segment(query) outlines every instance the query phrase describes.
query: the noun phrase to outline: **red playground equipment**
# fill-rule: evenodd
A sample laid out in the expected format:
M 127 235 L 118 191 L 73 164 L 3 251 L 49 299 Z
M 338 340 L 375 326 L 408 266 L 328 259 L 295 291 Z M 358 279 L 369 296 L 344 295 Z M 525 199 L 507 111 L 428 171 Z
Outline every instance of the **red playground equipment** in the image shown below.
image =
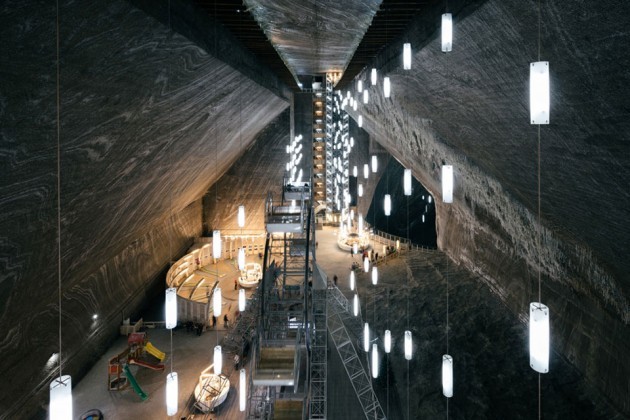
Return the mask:
M 164 364 L 160 363 L 164 360 L 165 354 L 156 348 L 147 340 L 147 336 L 145 332 L 135 332 L 128 335 L 128 346 L 124 351 L 110 359 L 108 365 L 108 389 L 111 391 L 119 391 L 125 389 L 127 385 L 131 385 L 135 392 L 144 400 L 149 396 L 142 390 L 129 370 L 129 365 L 136 365 L 155 370 L 164 370 Z M 153 359 L 157 359 L 158 363 L 145 357 L 145 353 L 149 355 Z

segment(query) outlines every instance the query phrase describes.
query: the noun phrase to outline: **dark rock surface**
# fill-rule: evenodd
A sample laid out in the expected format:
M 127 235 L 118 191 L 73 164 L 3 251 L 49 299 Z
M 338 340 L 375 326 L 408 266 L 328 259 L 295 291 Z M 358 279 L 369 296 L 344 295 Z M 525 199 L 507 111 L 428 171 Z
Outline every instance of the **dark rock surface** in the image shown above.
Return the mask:
M 449 343 L 447 352 L 454 358 L 454 395 L 449 401 L 449 419 L 525 419 L 538 418 L 538 374 L 529 368 L 527 326 L 490 291 L 480 278 L 463 267 L 456 267 L 441 251 L 413 251 L 410 255 L 379 266 L 379 285 L 373 286 L 367 274 L 361 272 L 357 277 L 363 317 L 370 322 L 370 328 L 378 335 L 381 346 L 384 330 L 389 328 L 392 332 L 392 350 L 388 357 L 380 347 L 380 375 L 373 382 L 382 406 L 392 419 L 425 419 L 443 418 L 446 414 L 446 398 L 442 395 L 441 376 L 441 358 L 446 352 L 447 276 L 448 280 Z M 559 352 L 552 352 L 550 364 L 553 374 L 542 375 L 542 414 L 544 419 L 625 419 Z M 408 327 L 413 333 L 413 359 L 407 363 L 403 354 L 403 333 Z M 388 363 L 390 367 L 389 378 L 386 369 Z
M 230 67 L 198 45 L 175 33 L 126 1 L 93 2 L 62 1 L 60 13 L 61 77 L 61 240 L 63 299 L 63 349 L 64 373 L 72 373 L 74 382 L 105 348 L 123 317 L 134 316 L 157 284 L 162 291 L 161 272 L 202 230 L 201 198 L 210 185 L 225 172 L 262 129 L 288 106 L 288 101 Z M 3 59 L 0 92 L 0 125 L 2 176 L 0 199 L 0 369 L 13 379 L 0 385 L 0 418 L 28 417 L 48 401 L 48 384 L 54 373 L 46 361 L 58 350 L 57 309 L 55 38 L 55 3 L 43 1 L 7 1 L 0 6 L 0 55 Z M 91 314 L 99 313 L 98 323 L 92 323 Z M 236 118 L 240 107 L 244 119 Z
M 352 115 L 363 114 L 364 129 L 415 175 L 437 199 L 438 246 L 485 281 L 513 312 L 526 319 L 529 301 L 538 300 L 537 283 L 539 260 L 542 266 L 542 301 L 549 305 L 552 315 L 552 346 L 571 361 L 583 375 L 612 400 L 623 413 L 630 414 L 630 324 L 630 263 L 628 259 L 630 228 L 626 212 L 630 205 L 630 124 L 627 120 L 630 52 L 628 24 L 629 4 L 616 1 L 593 2 L 543 2 L 542 7 L 542 60 L 550 60 L 552 93 L 551 125 L 541 127 L 542 253 L 537 246 L 537 127 L 529 125 L 528 63 L 536 60 L 536 1 L 510 2 L 493 0 L 471 3 L 477 8 L 455 16 L 453 53 L 440 52 L 439 33 L 429 30 L 436 24 L 417 19 L 407 36 L 414 48 L 413 68 L 407 72 L 396 66 L 401 49 L 395 44 L 380 58 L 392 79 L 392 98 L 385 99 L 371 87 L 371 102 Z M 441 205 L 440 168 L 444 162 L 455 165 L 455 205 Z

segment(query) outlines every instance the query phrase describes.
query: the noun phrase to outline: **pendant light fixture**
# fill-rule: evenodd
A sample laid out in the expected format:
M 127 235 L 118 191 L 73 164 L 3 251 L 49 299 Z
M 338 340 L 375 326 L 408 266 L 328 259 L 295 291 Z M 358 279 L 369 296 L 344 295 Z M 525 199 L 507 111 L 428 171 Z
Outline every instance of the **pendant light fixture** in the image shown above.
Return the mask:
M 349 286 L 351 291 L 354 291 L 355 289 L 355 285 L 356 281 L 355 278 L 355 274 L 353 270 L 351 270 L 349 278 Z
M 353 168 L 353 177 L 355 177 L 355 179 L 358 175 L 358 169 L 356 165 Z
M 372 155 L 371 158 L 371 168 L 373 173 L 376 173 L 378 168 L 378 160 L 376 155 Z
M 377 70 L 376 68 L 372 68 L 371 71 L 371 85 L 374 86 L 377 84 Z
M 373 266 L 371 275 L 372 283 L 373 285 L 377 285 L 378 281 L 378 268 L 375 266 Z
M 364 164 L 364 168 L 363 172 L 364 176 L 364 179 L 368 179 L 369 173 L 369 166 L 368 164 Z
M 530 302 L 529 325 L 529 341 L 530 365 L 532 369 L 540 373 L 548 373 L 549 369 L 549 337 L 550 333 L 549 326 L 549 310 L 547 306 L 539 302 Z
M 391 331 L 389 330 L 385 330 L 384 337 L 384 350 L 386 354 L 389 354 L 391 351 Z
M 244 412 L 246 408 L 247 396 L 246 370 L 241 368 L 240 372 L 239 383 L 239 408 L 241 412 Z
M 222 250 L 221 237 L 220 230 L 214 230 L 213 233 L 213 255 L 214 259 L 219 259 L 221 256 Z
M 451 356 L 445 353 L 442 358 L 442 377 L 443 395 L 447 398 L 451 398 L 453 395 L 453 360 Z
M 411 68 L 412 59 L 411 48 L 411 44 L 409 43 L 404 43 L 403 48 L 403 69 L 406 70 L 410 70 Z
M 357 188 L 358 192 L 357 190 L 358 197 L 362 197 L 363 195 L 363 186 L 362 184 L 358 184 Z
M 370 345 L 370 336 L 369 323 L 365 321 L 364 325 L 363 338 L 363 344 L 365 353 L 369 352 L 370 348 L 369 343 Z
M 358 232 L 361 237 L 363 230 L 363 229 L 364 225 L 363 227 L 364 221 L 363 223 L 363 218 L 362 214 L 359 214 L 358 221 Z
M 362 80 L 358 80 L 357 85 L 357 90 L 360 94 L 363 90 L 363 84 Z
M 442 15 L 441 28 L 441 46 L 442 52 L 448 52 L 452 51 L 453 33 L 452 13 L 445 13 Z
M 238 300 L 238 304 L 239 312 L 244 312 L 246 308 L 246 298 L 245 289 L 240 289 L 239 291 Z
M 177 289 L 172 287 L 166 289 L 165 296 L 165 328 L 171 330 L 176 327 L 177 323 Z
M 221 314 L 222 310 L 222 294 L 221 289 L 220 287 L 216 287 L 213 294 L 213 315 L 217 318 L 219 318 Z
M 442 165 L 442 194 L 444 203 L 453 203 L 453 169 L 452 165 Z
M 244 247 L 240 247 L 238 251 L 237 262 L 238 260 L 238 267 L 240 271 L 244 270 L 245 266 L 245 249 Z
M 404 356 L 406 360 L 411 360 L 412 356 L 412 335 L 411 331 L 407 330 L 404 333 Z
M 353 243 L 352 251 L 355 256 L 358 252 L 358 245 L 355 241 L 355 243 Z
M 369 271 L 370 265 L 369 258 L 365 257 L 363 261 L 364 261 L 364 269 L 365 273 L 368 273 Z
M 374 379 L 378 378 L 379 368 L 379 356 L 378 347 L 376 343 L 375 342 L 372 346 L 372 353 L 371 358 L 372 364 L 371 368 L 372 372 L 372 376 Z
M 363 120 L 362 115 L 359 115 L 358 118 L 358 127 L 362 127 L 363 125 Z
M 391 94 L 391 85 L 389 76 L 385 76 L 383 80 L 383 93 L 385 98 L 390 98 Z
M 530 64 L 530 112 L 531 124 L 549 124 L 550 94 L 549 71 L 549 62 L 545 61 L 538 61 Z
M 412 177 L 411 170 L 409 169 L 404 169 L 403 183 L 403 187 L 404 195 L 407 196 L 411 196 L 412 192 Z
M 167 416 L 175 416 L 178 411 L 178 376 L 177 372 L 172 372 L 167 375 L 166 382 L 166 396 Z
M 220 345 L 216 345 L 214 348 L 213 363 L 214 361 L 214 371 L 215 375 L 220 375 L 222 372 L 222 349 Z
M 384 199 L 384 212 L 385 216 L 390 216 L 391 214 L 391 206 L 392 206 L 391 202 L 391 198 L 390 194 L 385 194 Z
M 363 102 L 364 104 L 368 104 L 369 102 L 369 93 L 367 89 L 366 88 L 363 92 Z
M 237 222 L 239 227 L 242 228 L 245 226 L 245 207 L 244 205 L 240 205 L 238 208 Z
M 62 298 L 61 235 L 61 182 L 60 178 L 61 174 L 61 149 L 60 144 L 61 140 L 60 107 L 60 41 L 59 18 L 59 1 L 57 1 L 56 7 L 56 119 L 57 197 L 57 248 L 58 304 L 59 318 L 58 327 L 59 349 L 58 355 L 59 369 L 59 376 L 50 382 L 49 393 L 50 406 L 49 413 L 51 420 L 73 420 L 73 415 L 72 381 L 70 375 L 62 375 Z
M 358 316 L 359 312 L 359 300 L 358 295 L 359 294 L 355 293 L 353 299 L 353 314 L 355 317 Z

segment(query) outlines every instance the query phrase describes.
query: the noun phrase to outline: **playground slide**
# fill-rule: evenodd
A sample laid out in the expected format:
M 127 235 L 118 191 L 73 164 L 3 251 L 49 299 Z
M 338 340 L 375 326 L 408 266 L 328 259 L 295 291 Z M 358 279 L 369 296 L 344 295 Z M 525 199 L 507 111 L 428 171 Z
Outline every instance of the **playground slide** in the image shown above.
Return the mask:
M 135 378 L 131 373 L 129 369 L 128 365 L 124 365 L 123 369 L 124 373 L 135 392 L 138 394 L 143 401 L 147 399 L 148 395 L 141 389 Z
M 145 361 L 129 358 L 128 361 L 129 364 L 133 364 L 144 367 L 154 370 L 164 370 L 164 365 L 162 364 L 155 364 L 149 363 Z
M 145 346 L 145 350 L 150 354 L 158 359 L 158 360 L 163 361 L 165 357 L 165 353 L 161 351 L 155 347 L 149 342 L 147 342 Z

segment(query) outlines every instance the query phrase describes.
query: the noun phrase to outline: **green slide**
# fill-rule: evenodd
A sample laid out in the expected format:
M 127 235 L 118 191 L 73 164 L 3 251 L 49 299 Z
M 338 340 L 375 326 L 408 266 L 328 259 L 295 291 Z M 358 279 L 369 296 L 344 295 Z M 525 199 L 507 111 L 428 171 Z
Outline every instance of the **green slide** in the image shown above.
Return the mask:
M 123 371 L 129 382 L 134 390 L 140 397 L 143 401 L 147 399 L 148 395 L 143 391 L 130 371 L 128 365 L 124 365 Z

